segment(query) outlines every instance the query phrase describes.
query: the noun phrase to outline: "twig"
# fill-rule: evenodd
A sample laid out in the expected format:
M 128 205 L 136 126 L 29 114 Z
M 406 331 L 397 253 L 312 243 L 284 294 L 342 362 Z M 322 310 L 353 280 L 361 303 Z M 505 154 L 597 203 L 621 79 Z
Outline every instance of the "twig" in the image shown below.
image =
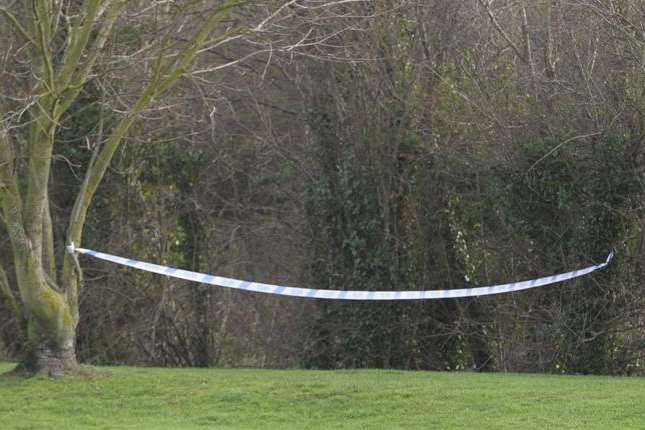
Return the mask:
M 581 139 L 597 135 L 602 134 L 602 131 L 596 132 L 584 135 L 575 136 L 564 141 L 554 147 L 532 165 L 527 171 L 527 173 L 533 169 L 538 164 L 548 157 L 564 145 L 572 141 Z

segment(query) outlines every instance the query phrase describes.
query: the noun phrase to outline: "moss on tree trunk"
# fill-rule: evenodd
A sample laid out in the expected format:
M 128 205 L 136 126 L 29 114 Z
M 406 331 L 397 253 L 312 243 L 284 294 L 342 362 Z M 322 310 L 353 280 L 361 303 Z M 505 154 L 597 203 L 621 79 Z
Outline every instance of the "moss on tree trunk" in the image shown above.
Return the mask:
M 64 294 L 58 291 L 56 286 L 48 282 L 41 259 L 33 253 L 19 260 L 20 263 L 16 270 L 18 284 L 28 323 L 27 332 L 27 343 L 21 363 L 18 368 L 22 373 L 33 374 L 45 374 L 51 376 L 60 376 L 67 371 L 75 369 L 77 365 L 75 350 L 75 334 L 77 322 L 69 302 Z
M 63 375 L 78 368 L 74 345 L 73 335 L 71 339 L 65 339 L 61 342 L 41 338 L 35 339 L 30 339 L 24 356 L 17 369 L 29 375 L 41 374 L 53 377 L 58 377 Z

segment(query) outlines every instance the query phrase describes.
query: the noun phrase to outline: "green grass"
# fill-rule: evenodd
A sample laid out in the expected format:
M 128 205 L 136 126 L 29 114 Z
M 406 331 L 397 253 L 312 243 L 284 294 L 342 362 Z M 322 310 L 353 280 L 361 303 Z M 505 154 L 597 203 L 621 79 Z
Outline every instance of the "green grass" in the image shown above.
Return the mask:
M 0 429 L 17 429 L 409 429 L 619 429 L 645 429 L 645 378 L 456 373 L 368 370 L 352 371 L 253 370 L 223 369 L 163 369 L 116 367 L 100 367 L 98 376 L 92 379 L 71 378 L 60 380 L 43 378 L 21 379 L 0 376 Z M 10 370 L 12 365 L 0 362 L 0 372 Z

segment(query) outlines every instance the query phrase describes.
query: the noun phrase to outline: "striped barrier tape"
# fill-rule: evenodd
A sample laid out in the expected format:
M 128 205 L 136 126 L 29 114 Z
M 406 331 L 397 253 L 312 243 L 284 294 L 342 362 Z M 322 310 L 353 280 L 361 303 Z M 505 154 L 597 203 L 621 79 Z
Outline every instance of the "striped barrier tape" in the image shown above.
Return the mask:
M 470 297 L 481 296 L 525 290 L 561 282 L 583 276 L 604 268 L 609 265 L 614 256 L 614 251 L 610 252 L 605 262 L 569 272 L 519 282 L 472 288 L 445 290 L 391 291 L 364 291 L 311 289 L 290 287 L 239 280 L 201 273 L 129 259 L 84 248 L 76 248 L 72 244 L 67 247 L 68 252 L 86 255 L 107 261 L 149 272 L 200 283 L 241 290 L 296 297 L 343 300 L 416 300 Z

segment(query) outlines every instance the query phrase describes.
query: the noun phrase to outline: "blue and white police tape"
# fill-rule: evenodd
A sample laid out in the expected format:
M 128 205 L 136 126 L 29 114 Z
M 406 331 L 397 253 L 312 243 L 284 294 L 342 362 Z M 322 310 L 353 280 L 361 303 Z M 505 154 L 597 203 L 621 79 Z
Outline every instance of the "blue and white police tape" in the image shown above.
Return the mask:
M 390 291 L 371 291 L 329 290 L 298 288 L 245 281 L 189 271 L 125 258 L 88 249 L 76 248 L 71 244 L 67 248 L 70 253 L 75 252 L 141 270 L 195 282 L 235 289 L 279 295 L 298 297 L 341 300 L 416 300 L 454 298 L 481 296 L 518 291 L 544 286 L 580 277 L 604 268 L 609 264 L 615 253 L 611 251 L 605 262 L 569 272 L 519 282 L 472 288 L 444 290 Z

